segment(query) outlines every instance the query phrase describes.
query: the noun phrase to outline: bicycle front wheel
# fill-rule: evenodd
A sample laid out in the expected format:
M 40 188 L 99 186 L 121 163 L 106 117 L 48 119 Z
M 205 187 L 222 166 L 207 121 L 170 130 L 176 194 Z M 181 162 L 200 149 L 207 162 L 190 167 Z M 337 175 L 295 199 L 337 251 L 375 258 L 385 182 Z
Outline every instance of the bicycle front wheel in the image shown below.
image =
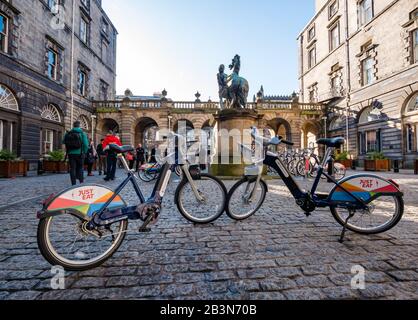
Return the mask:
M 230 191 L 228 195 L 228 199 L 226 207 L 226 211 L 229 217 L 235 220 L 244 220 L 250 217 L 256 213 L 261 207 L 264 203 L 267 191 L 265 183 L 261 182 L 256 185 L 257 178 L 253 178 L 249 180 L 248 178 L 244 178 L 236 184 L 234 186 Z
M 338 223 L 344 226 L 345 222 L 352 212 L 355 215 L 348 221 L 347 229 L 357 233 L 366 235 L 383 233 L 391 229 L 397 225 L 402 218 L 404 211 L 404 202 L 401 196 L 392 196 L 382 196 L 376 199 L 369 204 L 369 210 L 359 210 L 351 211 L 345 208 L 341 208 L 331 207 L 331 212 Z
M 56 216 L 42 219 L 38 226 L 38 234 L 37 236 L 39 249 L 46 260 L 53 266 L 59 265 L 68 271 L 82 271 L 94 268 L 101 265 L 114 254 L 123 242 L 126 232 L 128 224 L 127 220 L 120 221 L 112 225 L 91 231 L 88 231 L 86 227 L 87 222 L 73 215 L 67 213 Z
M 201 180 L 192 180 L 199 194 L 204 199 L 197 199 L 190 183 L 187 179 L 183 179 L 176 191 L 175 197 L 178 209 L 183 216 L 188 220 L 194 223 L 201 224 L 205 224 L 213 222 L 219 218 L 225 210 L 225 208 L 227 197 L 227 191 L 225 185 L 217 178 L 207 174 L 201 174 Z

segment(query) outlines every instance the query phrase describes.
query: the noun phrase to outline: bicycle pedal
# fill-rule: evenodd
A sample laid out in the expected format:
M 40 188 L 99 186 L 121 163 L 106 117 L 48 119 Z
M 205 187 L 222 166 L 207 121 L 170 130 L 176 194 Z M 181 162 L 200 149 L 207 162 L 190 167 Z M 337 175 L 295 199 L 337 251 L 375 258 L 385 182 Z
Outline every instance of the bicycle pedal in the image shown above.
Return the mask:
M 151 228 L 140 228 L 139 231 L 139 233 L 150 233 L 152 231 Z

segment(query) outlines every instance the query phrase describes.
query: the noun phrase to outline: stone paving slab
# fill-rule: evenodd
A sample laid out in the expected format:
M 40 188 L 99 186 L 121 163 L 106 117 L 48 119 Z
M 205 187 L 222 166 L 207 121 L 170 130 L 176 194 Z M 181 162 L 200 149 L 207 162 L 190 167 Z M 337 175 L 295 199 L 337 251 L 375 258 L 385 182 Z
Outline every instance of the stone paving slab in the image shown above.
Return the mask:
M 361 236 L 349 232 L 345 244 L 340 244 L 337 240 L 342 228 L 333 220 L 329 210 L 320 210 L 307 219 L 298 208 L 281 181 L 269 181 L 270 192 L 263 207 L 258 214 L 243 222 L 235 222 L 224 216 L 212 225 L 196 226 L 185 221 L 175 208 L 173 200 L 176 183 L 171 184 L 164 202 L 164 210 L 157 226 L 148 234 L 137 234 L 137 224 L 130 223 L 130 232 L 119 251 L 101 267 L 85 272 L 66 274 L 66 290 L 51 290 L 51 267 L 42 258 L 37 248 L 36 237 L 37 222 L 35 215 L 42 201 L 31 201 L 0 210 L 0 299 L 46 300 L 79 299 L 271 299 L 277 300 L 312 299 L 418 299 L 418 198 L 418 181 L 414 175 L 389 175 L 400 183 L 405 192 L 406 212 L 403 221 L 394 229 L 386 234 L 373 236 Z M 57 175 L 0 182 L 0 187 L 11 194 L 0 194 L 1 203 L 11 201 L 14 192 L 23 188 L 23 196 L 31 197 L 56 191 L 68 185 L 68 175 Z M 352 267 L 357 265 L 365 267 L 366 290 L 351 290 Z M 132 190 L 126 190 L 122 195 L 131 203 L 136 203 Z M 145 193 L 150 194 L 153 185 L 143 184 Z M 114 187 L 121 181 L 121 177 L 109 185 Z M 229 189 L 234 181 L 225 181 Z M 99 181 L 99 177 L 89 179 L 95 183 Z M 308 187 L 309 183 L 301 181 L 302 186 Z M 321 189 L 325 191 L 330 188 L 325 184 Z

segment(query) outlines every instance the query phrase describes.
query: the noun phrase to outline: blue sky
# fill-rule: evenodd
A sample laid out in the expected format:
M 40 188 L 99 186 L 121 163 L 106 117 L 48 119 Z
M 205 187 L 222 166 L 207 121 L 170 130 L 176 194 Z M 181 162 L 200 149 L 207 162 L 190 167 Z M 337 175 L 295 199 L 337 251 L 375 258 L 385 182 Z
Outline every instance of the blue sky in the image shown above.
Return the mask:
M 166 88 L 169 97 L 178 100 L 193 100 L 198 89 L 204 99 L 218 100 L 216 74 L 220 64 L 228 65 L 235 54 L 241 54 L 241 75 L 250 82 L 250 100 L 263 83 L 266 94 L 289 94 L 298 89 L 297 73 L 298 51 L 296 37 L 314 14 L 314 0 L 308 0 L 129 0 L 103 0 L 103 6 L 118 30 L 117 85 L 118 95 L 129 87 L 137 95 L 151 95 Z

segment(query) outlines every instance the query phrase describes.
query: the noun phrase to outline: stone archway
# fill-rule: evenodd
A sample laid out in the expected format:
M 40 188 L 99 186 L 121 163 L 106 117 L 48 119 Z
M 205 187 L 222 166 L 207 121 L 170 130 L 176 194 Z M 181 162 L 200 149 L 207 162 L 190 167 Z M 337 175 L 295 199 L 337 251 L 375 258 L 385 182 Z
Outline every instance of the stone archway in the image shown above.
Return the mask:
M 146 150 L 151 149 L 158 138 L 158 133 L 159 127 L 157 122 L 153 119 L 149 117 L 140 118 L 136 125 L 134 130 L 135 134 L 135 146 L 138 146 L 140 143 L 144 148 Z
M 195 127 L 193 123 L 190 120 L 186 119 L 179 119 L 175 124 L 173 128 L 173 130 L 175 133 L 184 134 L 185 131 L 187 136 L 187 141 L 194 141 L 195 139 Z
M 120 132 L 120 127 L 117 121 L 113 119 L 107 118 L 101 119 L 98 125 L 98 130 L 97 134 L 98 134 L 100 138 L 104 138 L 109 132 L 110 131 L 115 132 L 113 133 L 119 134 Z
M 301 147 L 304 149 L 317 147 L 316 143 L 319 138 L 321 133 L 321 129 L 320 124 L 317 123 L 312 121 L 306 121 L 302 127 L 301 134 Z
M 286 120 L 282 118 L 275 118 L 267 122 L 267 126 L 272 129 L 275 133 L 276 135 L 284 137 L 287 141 L 292 141 L 292 131 L 290 123 Z

